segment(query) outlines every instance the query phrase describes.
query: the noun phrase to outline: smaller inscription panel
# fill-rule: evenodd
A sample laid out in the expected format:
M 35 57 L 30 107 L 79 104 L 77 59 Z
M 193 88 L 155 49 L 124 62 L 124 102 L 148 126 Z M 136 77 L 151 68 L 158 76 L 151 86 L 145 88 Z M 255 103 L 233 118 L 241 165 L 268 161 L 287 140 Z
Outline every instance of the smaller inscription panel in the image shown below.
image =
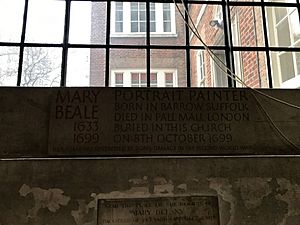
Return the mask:
M 218 198 L 215 196 L 187 196 L 183 197 L 168 197 L 129 199 L 102 199 L 98 200 L 97 219 L 97 225 L 176 225 L 219 225 L 219 219 Z

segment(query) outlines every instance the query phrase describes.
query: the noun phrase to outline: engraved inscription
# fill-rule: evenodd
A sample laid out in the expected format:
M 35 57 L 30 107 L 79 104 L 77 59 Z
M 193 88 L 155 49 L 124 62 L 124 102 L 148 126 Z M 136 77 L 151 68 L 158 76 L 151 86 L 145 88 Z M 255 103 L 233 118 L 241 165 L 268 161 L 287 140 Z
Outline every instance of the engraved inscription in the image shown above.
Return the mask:
M 101 154 L 147 154 L 162 154 L 171 152 L 175 154 L 187 154 L 234 153 L 238 151 L 245 153 L 251 150 L 255 141 L 254 134 L 255 108 L 255 102 L 246 89 L 126 89 L 102 89 L 91 88 L 87 89 L 59 89 L 53 99 L 51 110 L 50 121 L 49 141 L 48 145 L 50 154 L 86 154 L 96 155 Z
M 187 197 L 169 197 L 137 199 L 133 199 L 99 200 L 98 203 L 97 225 L 136 225 L 140 224 L 149 225 L 172 225 L 176 224 L 189 225 L 219 225 L 219 214 L 217 197 L 211 196 L 189 196 Z

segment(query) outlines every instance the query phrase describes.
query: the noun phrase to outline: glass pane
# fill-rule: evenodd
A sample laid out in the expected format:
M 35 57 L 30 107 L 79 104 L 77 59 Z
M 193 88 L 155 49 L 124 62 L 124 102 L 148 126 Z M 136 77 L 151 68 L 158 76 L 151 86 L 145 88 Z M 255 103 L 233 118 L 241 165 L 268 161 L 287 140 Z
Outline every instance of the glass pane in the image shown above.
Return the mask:
M 279 56 L 280 70 L 283 82 L 288 80 L 294 77 L 295 77 L 294 62 L 292 53 L 281 53 Z
M 293 37 L 295 43 L 296 41 L 300 40 L 300 29 L 299 16 L 297 10 L 293 10 L 290 16 L 291 30 Z
M 123 87 L 142 87 L 142 74 L 146 74 L 146 51 L 143 49 L 110 49 L 110 86 L 116 87 L 115 78 L 116 74 L 123 73 Z
M 231 7 L 231 13 L 230 11 L 231 19 L 232 40 L 234 46 L 253 46 L 251 47 L 260 46 L 264 46 L 264 37 L 263 32 L 262 19 L 261 8 L 259 7 L 243 6 L 245 7 Z
M 274 46 L 289 47 L 294 46 L 300 35 L 299 17 L 294 15 L 295 14 L 292 13 L 297 11 L 295 7 L 289 7 L 288 10 L 286 8 L 278 7 L 266 7 L 267 15 L 268 29 L 269 35 L 269 40 L 270 46 Z M 280 17 L 282 17 L 280 21 L 276 21 L 276 17 L 275 14 L 279 9 L 283 9 L 285 15 Z M 288 14 L 289 11 L 292 14 Z
M 146 21 L 146 12 L 144 11 L 140 11 L 139 18 L 140 21 Z
M 140 22 L 140 32 L 146 32 L 146 22 Z
M 19 59 L 19 48 L 13 47 L 0 47 L 0 86 L 16 86 L 17 84 L 18 67 Z
M 295 69 L 297 68 L 296 64 L 297 59 L 294 56 L 295 53 L 291 52 L 272 52 L 271 57 L 272 67 L 273 81 L 274 87 L 280 88 L 281 87 L 286 87 L 284 88 L 293 87 L 297 87 L 294 85 L 300 85 L 298 84 L 293 83 L 293 80 L 289 80 L 295 77 L 297 75 Z
M 21 38 L 21 34 L 23 21 L 24 5 L 24 0 L 1 0 L 0 3 L 0 41 L 5 42 L 19 42 Z
M 79 2 L 73 1 L 71 7 L 70 27 L 70 31 L 69 42 L 79 44 L 105 44 L 106 38 L 106 3 L 100 2 Z
M 146 33 L 145 35 L 146 27 L 146 17 L 145 11 L 141 11 L 142 4 L 137 2 L 112 2 L 111 5 L 111 14 L 110 21 L 111 19 L 110 36 L 110 44 L 117 45 L 135 45 L 140 46 L 146 44 Z M 106 15 L 106 9 L 98 9 L 98 15 Z M 97 33 L 101 33 L 101 26 L 99 26 Z M 116 6 L 121 3 L 122 3 L 122 7 Z M 102 17 L 99 16 L 98 20 L 101 20 Z M 106 21 L 103 22 L 106 23 Z
M 177 45 L 184 46 L 185 44 L 185 23 L 180 14 L 176 8 L 174 4 L 168 3 L 157 3 L 155 8 L 156 12 L 156 28 L 155 32 L 151 34 L 151 41 L 150 39 L 151 44 L 160 45 L 172 45 L 179 46 Z M 182 3 L 177 5 L 183 10 Z M 170 8 L 165 9 L 167 4 Z
M 90 66 L 89 70 L 90 74 L 89 73 L 90 86 L 105 86 L 105 74 L 106 56 L 105 49 L 97 49 L 94 48 L 90 49 Z M 82 51 L 87 51 L 83 49 Z M 88 69 L 87 66 L 86 69 Z
M 215 5 L 195 4 L 190 4 L 190 10 L 191 18 L 193 19 L 193 23 L 190 22 L 190 25 L 197 28 L 198 35 L 190 31 L 190 45 L 203 45 L 199 39 L 199 34 L 202 39 L 207 45 L 213 45 L 224 46 L 224 37 L 223 18 L 222 9 L 220 5 Z M 198 22 L 197 18 L 201 18 Z
M 151 51 L 151 64 L 150 62 L 151 68 L 151 72 L 153 73 L 157 73 L 157 86 L 160 87 L 166 87 L 171 85 L 171 83 L 166 80 L 166 74 L 169 73 L 173 74 L 172 86 L 177 87 L 186 87 L 187 85 L 186 72 L 186 55 L 184 50 L 158 49 L 154 49 L 152 50 Z
M 214 51 L 213 61 L 212 59 L 211 61 L 212 71 L 211 71 L 213 82 L 213 87 L 228 87 L 228 76 L 226 72 L 227 71 L 225 65 L 224 67 L 224 63 L 226 65 L 225 51 Z
M 291 45 L 290 34 L 289 36 L 290 32 L 289 26 L 288 19 L 284 19 L 282 22 L 277 25 L 277 32 L 278 42 L 278 46 L 289 46 Z
M 30 42 L 53 43 L 62 43 L 63 41 L 64 24 L 65 12 L 65 1 L 47 0 L 30 0 L 29 2 L 28 15 L 26 37 L 26 42 Z
M 286 15 L 287 17 L 287 10 L 286 8 L 278 7 L 274 7 L 275 16 L 276 20 L 276 23 L 280 22 L 280 20 L 282 20 Z
M 250 51 L 240 52 L 236 51 L 235 53 L 234 51 L 235 74 L 248 86 L 252 88 L 267 88 L 269 87 L 268 83 L 268 79 L 266 63 L 266 56 L 264 52 Z M 238 87 L 243 87 L 246 86 L 242 83 L 238 81 L 238 79 L 237 78 L 236 85 Z
M 60 86 L 61 70 L 61 62 L 62 56 L 61 58 L 62 48 L 52 48 L 34 47 L 24 48 L 24 54 L 22 75 L 21 86 L 46 86 L 50 87 L 55 86 Z
M 207 51 L 202 50 L 191 50 L 190 52 L 191 66 L 191 75 L 192 87 L 212 87 L 211 80 L 211 76 L 209 76 L 208 71 L 209 73 L 211 69 L 209 56 Z
M 131 20 L 134 21 L 138 21 L 138 12 L 136 11 L 131 11 Z
M 74 49 L 70 48 L 68 52 L 67 82 L 67 86 L 90 86 L 90 80 L 91 62 L 90 49 Z M 94 57 L 93 60 L 95 60 L 94 64 L 99 63 L 100 63 L 100 59 L 98 62 Z M 93 51 L 95 51 L 94 48 Z

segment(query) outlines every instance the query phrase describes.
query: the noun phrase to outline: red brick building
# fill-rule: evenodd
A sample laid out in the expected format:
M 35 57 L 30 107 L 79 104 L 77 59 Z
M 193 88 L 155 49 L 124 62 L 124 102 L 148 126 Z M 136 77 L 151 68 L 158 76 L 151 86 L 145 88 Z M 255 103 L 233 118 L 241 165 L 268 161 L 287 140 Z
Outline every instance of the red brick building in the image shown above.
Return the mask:
M 300 86 L 300 54 L 296 52 L 275 51 L 270 53 L 269 71 L 267 64 L 267 50 L 256 50 L 260 47 L 265 47 L 267 42 L 269 46 L 289 47 L 300 46 L 300 30 L 299 19 L 295 17 L 297 13 L 296 8 L 266 7 L 266 16 L 268 36 L 268 40 L 264 40 L 266 36 L 264 33 L 261 7 L 247 6 L 231 6 L 229 14 L 230 21 L 226 24 L 231 28 L 226 30 L 224 20 L 222 5 L 196 4 L 190 4 L 188 9 L 191 17 L 201 37 L 207 45 L 215 47 L 214 54 L 223 62 L 229 64 L 226 60 L 226 46 L 231 46 L 230 51 L 234 64 L 233 69 L 236 75 L 252 88 L 269 87 L 268 71 L 272 72 L 271 82 L 274 87 L 281 87 L 296 88 Z M 110 66 L 109 70 L 110 76 L 109 86 L 130 87 L 146 86 L 146 3 L 128 2 L 112 2 L 111 7 L 110 36 Z M 186 46 L 185 24 L 174 4 L 168 3 L 150 3 L 150 30 L 151 34 L 150 44 L 155 46 L 151 51 L 150 57 L 151 77 L 151 86 L 170 87 L 185 87 L 187 82 L 187 69 L 186 52 L 184 48 L 176 49 L 176 46 Z M 228 87 L 228 76 L 222 71 L 227 69 L 223 66 L 218 66 L 218 62 L 211 57 L 197 37 L 190 30 L 189 34 L 190 56 L 190 66 L 191 85 L 195 87 Z M 98 18 L 105 18 L 106 8 L 104 4 L 93 4 L 92 11 L 92 39 L 105 44 L 106 21 Z M 91 49 L 91 85 L 104 86 L 105 50 Z M 225 34 L 228 38 L 225 44 Z M 122 48 L 123 45 L 132 47 Z M 237 82 L 236 86 L 243 86 Z

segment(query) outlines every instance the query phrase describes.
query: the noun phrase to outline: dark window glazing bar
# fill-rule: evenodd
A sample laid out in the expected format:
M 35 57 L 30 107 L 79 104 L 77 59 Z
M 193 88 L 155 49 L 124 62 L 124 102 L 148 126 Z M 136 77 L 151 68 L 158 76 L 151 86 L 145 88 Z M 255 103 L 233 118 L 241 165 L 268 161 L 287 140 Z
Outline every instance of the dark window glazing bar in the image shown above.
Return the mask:
M 229 70 L 233 71 L 232 70 L 232 58 L 233 60 L 232 54 L 233 56 L 232 49 L 232 37 L 231 33 L 230 12 L 230 7 L 228 3 L 228 0 L 222 0 L 222 6 L 223 20 L 224 34 L 225 52 L 226 64 L 228 68 L 227 73 L 227 74 L 231 74 Z M 233 82 L 231 78 L 229 76 L 228 79 L 228 85 L 229 87 L 233 87 Z
M 186 64 L 185 62 L 186 68 L 186 81 L 187 87 L 191 87 L 191 81 L 190 64 L 190 49 L 189 47 L 190 43 L 189 41 L 190 37 L 190 33 L 189 26 L 186 24 L 190 24 L 189 19 L 189 17 L 186 11 L 185 13 L 185 17 L 186 25 L 185 23 L 186 36 L 185 34 L 186 42 Z M 184 0 L 184 6 L 187 11 L 188 11 L 189 3 L 188 5 L 188 0 Z
M 150 3 L 148 0 L 146 3 L 146 47 L 147 45 L 146 54 L 146 61 L 147 83 L 147 87 L 150 87 L 150 76 L 151 64 L 150 66 L 151 61 L 150 56 L 151 58 L 151 54 L 150 41 L 151 43 L 150 36 Z
M 61 79 L 60 86 L 66 86 L 67 67 L 68 53 L 69 32 L 70 20 L 71 1 L 72 0 L 66 0 L 65 3 L 66 3 L 65 8 L 65 18 L 64 31 L 63 46 L 62 55 L 61 74 Z
M 272 72 L 271 65 L 270 54 L 268 37 L 267 24 L 266 17 L 265 6 L 262 5 L 261 9 L 262 13 L 263 29 L 265 44 L 266 50 L 266 54 L 267 72 L 268 76 L 269 88 L 272 88 L 273 86 Z M 263 4 L 264 2 L 264 0 L 260 0 L 262 1 Z
M 106 62 L 105 63 L 105 87 L 109 87 L 110 75 L 110 40 L 111 20 L 110 21 L 111 14 L 111 1 L 109 0 L 107 0 L 107 10 L 106 15 L 107 13 L 106 19 L 107 23 L 106 28 L 106 45 L 105 52 L 106 50 L 105 58 Z
M 20 86 L 21 84 L 23 60 L 24 50 L 24 46 L 26 31 L 27 20 L 28 8 L 29 0 L 25 0 L 24 8 L 23 21 L 22 29 L 21 40 L 20 47 L 19 58 L 18 73 L 17 82 L 17 86 Z

